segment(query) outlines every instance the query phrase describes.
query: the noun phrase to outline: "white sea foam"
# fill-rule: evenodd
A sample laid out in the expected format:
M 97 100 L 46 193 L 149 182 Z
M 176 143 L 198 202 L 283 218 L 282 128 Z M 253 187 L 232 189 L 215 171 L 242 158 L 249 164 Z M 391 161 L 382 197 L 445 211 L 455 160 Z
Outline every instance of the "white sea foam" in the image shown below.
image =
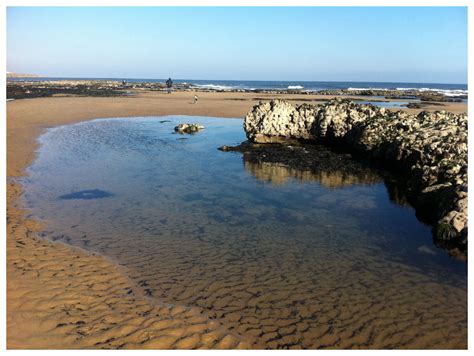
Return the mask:
M 193 84 L 193 86 L 201 88 L 219 90 L 228 90 L 235 89 L 238 87 L 232 86 L 223 85 L 209 84 Z
M 401 91 L 417 91 L 422 92 L 429 91 L 438 93 L 443 94 L 446 96 L 464 96 L 468 94 L 468 90 L 456 89 L 451 89 L 429 88 L 413 88 L 403 87 L 399 87 L 394 89 Z M 346 90 L 351 91 L 376 90 L 395 90 L 392 88 L 364 88 L 350 87 Z
M 468 94 L 468 90 L 454 89 L 449 89 L 429 88 L 395 88 L 398 90 L 404 91 L 413 90 L 422 92 L 429 91 L 443 94 L 446 96 L 463 96 Z
M 290 85 L 286 88 L 288 89 L 292 89 L 295 90 L 304 89 L 304 87 L 299 85 Z
M 356 91 L 369 90 L 392 90 L 394 89 L 386 88 L 370 88 L 372 87 L 364 88 L 350 87 L 346 90 L 352 91 Z

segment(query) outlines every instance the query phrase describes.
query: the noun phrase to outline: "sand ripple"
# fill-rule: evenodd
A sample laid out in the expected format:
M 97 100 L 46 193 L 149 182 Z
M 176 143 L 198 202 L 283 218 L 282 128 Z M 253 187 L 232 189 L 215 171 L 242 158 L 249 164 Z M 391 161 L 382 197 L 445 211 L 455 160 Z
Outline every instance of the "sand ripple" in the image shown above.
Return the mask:
M 10 314 L 9 329 L 17 330 L 27 322 L 20 311 L 33 310 L 51 333 L 28 339 L 40 343 L 44 335 L 59 335 L 49 343 L 54 346 L 90 347 L 211 348 L 215 347 L 290 348 L 467 348 L 467 285 L 463 273 L 440 264 L 430 255 L 422 255 L 412 240 L 425 242 L 422 234 L 429 232 L 417 222 L 411 211 L 388 204 L 385 188 L 379 184 L 347 186 L 337 177 L 325 177 L 332 185 L 330 190 L 320 185 L 290 184 L 277 186 L 260 181 L 244 171 L 240 157 L 229 156 L 205 145 L 213 144 L 208 130 L 176 150 L 176 139 L 143 121 L 129 136 L 129 123 L 120 122 L 114 126 L 104 123 L 82 125 L 71 133 L 84 137 L 73 146 L 67 127 L 59 146 L 48 151 L 59 169 L 53 170 L 47 160 L 37 160 L 31 178 L 41 182 L 28 187 L 27 195 L 34 197 L 31 208 L 42 217 L 50 219 L 41 235 L 55 241 L 62 241 L 108 257 L 121 266 L 121 270 L 100 256 L 87 257 L 81 252 L 70 253 L 67 247 L 27 237 L 20 224 L 12 223 L 12 243 L 35 243 L 35 247 L 9 251 L 9 272 L 24 279 L 10 288 L 10 299 L 20 313 Z M 97 186 L 115 193 L 113 197 L 94 200 L 62 200 L 57 196 Z M 27 342 L 17 331 L 9 336 L 10 344 L 19 346 Z M 23 295 L 30 283 L 39 283 L 36 289 L 43 289 L 45 294 Z M 103 141 L 112 153 L 100 156 Z M 59 323 L 47 325 L 48 316 Z M 296 176 L 291 172 L 279 171 L 284 176 Z M 50 254 L 51 245 L 59 251 Z M 84 161 L 77 165 L 77 154 Z
M 22 218 L 23 211 L 10 200 L 8 212 L 7 266 L 8 276 L 8 286 L 7 347 L 11 349 L 26 348 L 34 349 L 41 348 L 55 349 L 68 348 L 157 348 L 161 349 L 176 348 L 241 348 L 258 347 L 258 339 L 243 336 L 226 328 L 201 308 L 160 303 L 143 296 L 141 290 L 135 287 L 119 267 L 101 256 L 89 254 L 60 243 L 53 243 L 34 236 L 40 225 L 34 221 Z M 20 191 L 18 186 L 10 183 L 8 189 L 11 197 Z

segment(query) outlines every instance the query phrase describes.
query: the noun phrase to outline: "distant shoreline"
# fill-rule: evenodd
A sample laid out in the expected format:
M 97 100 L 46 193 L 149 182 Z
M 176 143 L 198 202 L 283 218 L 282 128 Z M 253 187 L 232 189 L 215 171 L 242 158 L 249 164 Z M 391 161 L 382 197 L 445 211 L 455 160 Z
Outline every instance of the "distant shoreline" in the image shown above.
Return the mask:
M 324 91 L 346 90 L 350 91 L 373 90 L 393 90 L 405 92 L 415 91 L 428 92 L 438 92 L 450 96 L 467 96 L 467 84 L 445 83 L 382 82 L 326 81 L 274 81 L 252 80 L 211 80 L 189 79 L 173 79 L 174 85 L 180 87 L 186 86 L 198 89 L 209 90 L 232 91 L 259 91 L 263 90 L 284 91 L 301 91 L 311 93 L 318 93 Z M 22 81 L 43 82 L 47 83 L 56 82 L 112 82 L 121 83 L 124 81 L 130 84 L 165 84 L 166 79 L 138 78 L 86 78 L 29 76 L 25 74 L 20 76 L 10 76 L 8 82 Z
M 29 74 L 11 73 L 7 73 L 7 79 L 10 78 L 41 78 L 41 76 L 39 75 L 33 74 Z
M 178 83 L 187 82 L 252 82 L 263 83 L 267 82 L 280 83 L 355 83 L 394 84 L 399 86 L 401 84 L 430 85 L 430 86 L 437 85 L 447 85 L 452 86 L 467 87 L 468 83 L 452 83 L 430 82 L 411 82 L 373 81 L 349 81 L 327 80 L 267 80 L 235 79 L 200 79 L 178 78 L 172 78 L 172 80 Z M 33 74 L 18 74 L 24 76 L 31 76 L 35 78 L 39 78 L 45 80 L 57 81 L 60 80 L 72 80 L 83 81 L 87 80 L 104 81 L 121 81 L 123 80 L 137 82 L 165 82 L 168 78 L 142 78 L 120 77 L 79 77 L 57 76 L 45 76 Z M 9 75 L 19 75 L 16 73 L 7 73 L 7 77 Z
M 424 102 L 466 102 L 468 97 L 467 87 L 450 84 L 404 83 L 391 83 L 319 82 L 295 83 L 291 82 L 223 81 L 217 81 L 213 83 L 203 82 L 195 80 L 181 81 L 176 80 L 173 84 L 173 91 L 185 91 L 231 93 L 276 94 L 336 96 L 354 96 L 371 97 L 375 100 L 416 100 Z M 162 81 L 155 80 L 151 81 L 104 79 L 67 79 L 38 77 L 34 78 L 20 77 L 7 79 L 7 99 L 21 99 L 37 97 L 48 97 L 58 95 L 72 95 L 105 97 L 116 96 L 133 96 L 146 91 L 166 91 L 166 84 Z M 424 105 L 418 105 L 413 108 L 420 108 Z

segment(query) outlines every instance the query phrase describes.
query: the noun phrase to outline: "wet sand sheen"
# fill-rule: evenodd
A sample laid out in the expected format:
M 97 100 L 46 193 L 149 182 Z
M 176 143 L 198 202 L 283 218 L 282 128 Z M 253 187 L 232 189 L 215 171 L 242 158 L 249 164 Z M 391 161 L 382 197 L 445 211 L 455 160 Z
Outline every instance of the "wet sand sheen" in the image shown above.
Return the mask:
M 382 222 L 387 223 L 377 211 L 400 214 L 405 219 L 411 212 L 397 210 L 379 201 L 383 185 L 377 188 L 356 186 L 330 193 L 319 187 L 304 185 L 278 188 L 253 181 L 254 187 L 249 189 L 249 175 L 243 170 L 241 158 L 218 153 L 213 162 L 203 164 L 201 155 L 209 155 L 207 144 L 199 140 L 211 140 L 214 148 L 219 146 L 212 130 L 180 142 L 172 135 L 149 135 L 151 127 L 139 122 L 132 132 L 129 124 L 106 126 L 107 135 L 94 137 L 110 149 L 101 160 L 91 156 L 94 144 L 76 146 L 75 156 L 55 156 L 49 141 L 44 140 L 39 159 L 31 169 L 26 199 L 34 212 L 45 200 L 50 207 L 41 205 L 42 218 L 48 218 L 48 213 L 57 212 L 62 220 L 58 226 L 50 223 L 44 235 L 104 254 L 125 266 L 129 276 L 151 296 L 165 302 L 202 308 L 230 329 L 247 338 L 259 338 L 267 347 L 406 348 L 444 347 L 461 348 L 466 345 L 466 288 L 464 274 L 450 278 L 450 268 L 430 261 L 420 264 L 407 263 L 402 253 L 384 254 L 379 242 L 395 238 L 383 229 L 360 228 L 360 219 L 353 216 L 354 209 L 373 214 Z M 92 165 L 88 170 L 95 171 L 99 162 L 106 167 L 107 177 L 88 176 L 88 182 L 119 192 L 128 199 L 103 198 L 92 211 L 87 201 L 78 200 L 58 210 L 56 196 L 82 190 L 86 182 L 76 174 L 84 168 L 77 156 Z M 53 177 L 47 175 L 53 163 L 66 168 L 68 159 L 78 166 Z M 153 153 L 158 158 L 152 162 L 166 170 L 140 165 L 139 158 Z M 427 234 L 413 219 L 409 228 L 395 233 Z M 229 174 L 228 180 L 212 182 L 203 170 L 203 165 L 222 178 Z M 224 129 L 227 140 L 241 140 L 240 135 L 232 136 L 232 125 L 227 133 L 222 122 L 214 130 Z M 238 195 L 222 193 L 235 182 L 242 185 Z M 141 192 L 131 189 L 144 176 L 149 178 Z M 70 190 L 58 193 L 44 186 L 45 182 Z M 347 212 L 335 218 L 330 205 Z M 123 156 L 133 163 L 122 173 Z M 128 141 L 118 142 L 112 138 L 118 134 L 126 135 Z M 273 170 L 264 168 L 262 177 L 274 176 Z M 310 206 L 308 211 L 294 211 L 299 204 Z M 66 136 L 83 139 L 80 130 Z M 246 165 L 257 178 L 259 168 Z M 364 183 L 364 178 L 357 177 L 346 182 Z M 369 187 L 378 181 L 370 174 Z M 341 185 L 339 176 L 328 181 Z M 321 174 L 320 186 L 329 174 Z M 84 125 L 92 125 L 97 134 L 97 122 Z M 183 161 L 183 157 L 191 157 L 193 162 Z M 301 198 L 301 192 L 309 193 L 309 197 Z M 183 170 L 193 172 L 192 176 L 183 174 Z M 282 206 L 281 201 L 289 202 L 290 207 Z M 170 152 L 178 152 L 178 156 L 170 156 Z M 37 189 L 28 190 L 37 183 Z

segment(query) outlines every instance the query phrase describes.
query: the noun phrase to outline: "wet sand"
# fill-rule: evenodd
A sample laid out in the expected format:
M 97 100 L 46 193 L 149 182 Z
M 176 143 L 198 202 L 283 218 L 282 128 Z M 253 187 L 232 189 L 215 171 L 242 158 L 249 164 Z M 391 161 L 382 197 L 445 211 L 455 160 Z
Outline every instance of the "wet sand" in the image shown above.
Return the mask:
M 257 101 L 252 98 L 288 97 L 301 100 L 328 98 L 327 96 L 268 95 L 249 93 L 199 93 L 199 101 L 197 105 L 192 104 L 193 93 L 187 92 L 168 94 L 153 92 L 145 92 L 135 97 L 119 98 L 64 97 L 20 100 L 7 102 L 7 174 L 9 178 L 7 189 L 7 231 L 7 348 L 191 348 L 212 348 L 262 347 L 257 337 L 237 335 L 208 315 L 198 307 L 191 308 L 177 305 L 160 305 L 144 296 L 143 292 L 130 281 L 118 266 L 104 258 L 60 243 L 56 243 L 34 236 L 40 229 L 40 223 L 30 219 L 19 203 L 22 188 L 13 178 L 23 176 L 25 169 L 34 159 L 37 146 L 36 139 L 44 128 L 96 118 L 169 115 L 173 114 L 227 117 L 243 117 Z M 466 104 L 450 103 L 442 109 L 457 112 L 467 110 Z M 459 340 L 451 340 L 455 343 L 446 346 L 459 347 Z M 407 109 L 413 113 L 421 110 Z

